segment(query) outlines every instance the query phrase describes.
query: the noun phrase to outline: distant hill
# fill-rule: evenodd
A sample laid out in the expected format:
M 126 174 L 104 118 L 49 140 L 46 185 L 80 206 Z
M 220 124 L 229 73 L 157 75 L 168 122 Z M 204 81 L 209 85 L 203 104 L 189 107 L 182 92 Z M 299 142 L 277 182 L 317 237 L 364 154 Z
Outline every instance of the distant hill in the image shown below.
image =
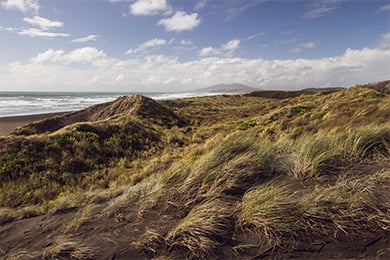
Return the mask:
M 310 88 L 306 89 L 294 91 L 276 90 L 266 90 L 254 91 L 246 94 L 247 96 L 256 97 L 270 98 L 277 99 L 282 99 L 293 98 L 301 95 L 308 94 L 320 93 L 327 94 L 338 91 L 344 89 L 342 88 Z
M 232 83 L 234 84 L 221 84 L 213 85 L 208 87 L 195 90 L 194 92 L 200 92 L 219 93 L 247 93 L 257 91 L 259 91 L 259 89 L 247 86 L 248 85 L 245 85 L 237 83 Z

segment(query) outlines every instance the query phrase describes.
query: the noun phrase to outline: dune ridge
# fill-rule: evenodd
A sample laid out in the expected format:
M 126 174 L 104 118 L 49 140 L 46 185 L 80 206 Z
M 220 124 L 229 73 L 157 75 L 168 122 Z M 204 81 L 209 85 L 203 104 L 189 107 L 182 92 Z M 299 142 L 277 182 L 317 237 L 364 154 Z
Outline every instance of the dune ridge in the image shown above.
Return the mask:
M 28 135 L 39 134 L 47 132 L 53 132 L 67 126 L 81 122 L 96 122 L 106 120 L 115 117 L 120 117 L 139 116 L 147 118 L 159 117 L 162 124 L 170 125 L 175 124 L 183 125 L 186 123 L 165 107 L 152 99 L 138 94 L 130 96 L 122 96 L 111 102 L 94 105 L 85 109 L 78 111 L 66 113 L 62 115 L 57 116 L 30 123 L 30 124 L 16 128 L 11 134 L 16 135 Z

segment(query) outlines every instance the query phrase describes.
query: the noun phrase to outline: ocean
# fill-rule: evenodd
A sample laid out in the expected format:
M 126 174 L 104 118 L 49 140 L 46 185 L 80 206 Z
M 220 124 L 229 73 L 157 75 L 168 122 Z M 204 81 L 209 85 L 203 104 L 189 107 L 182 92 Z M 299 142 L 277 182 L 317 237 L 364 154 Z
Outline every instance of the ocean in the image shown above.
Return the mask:
M 48 113 L 73 111 L 78 110 L 100 103 L 108 102 L 114 100 L 120 96 L 132 95 L 137 93 L 123 92 L 108 93 L 64 92 L 0 92 L 0 117 L 18 116 L 25 115 L 30 115 Z M 185 92 L 181 93 L 138 93 L 152 98 L 158 100 L 162 100 L 175 99 L 189 97 L 204 96 L 224 94 L 225 93 L 212 93 L 190 92 Z

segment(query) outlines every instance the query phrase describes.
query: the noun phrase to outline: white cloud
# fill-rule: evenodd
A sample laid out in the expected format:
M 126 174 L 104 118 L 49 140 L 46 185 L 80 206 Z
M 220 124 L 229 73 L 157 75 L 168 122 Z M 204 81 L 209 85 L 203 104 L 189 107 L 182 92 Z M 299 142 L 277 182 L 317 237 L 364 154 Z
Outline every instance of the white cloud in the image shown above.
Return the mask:
M 234 51 L 239 47 L 240 41 L 241 40 L 235 39 L 233 40 L 232 40 L 224 44 L 223 44 L 221 49 L 224 51 L 225 51 L 229 52 Z
M 334 7 L 321 6 L 314 8 L 309 11 L 305 13 L 304 17 L 307 18 L 316 18 L 324 16 L 330 13 L 336 9 L 338 9 L 335 7 Z
M 301 44 L 297 47 L 291 50 L 294 51 L 292 52 L 298 53 L 302 51 L 302 49 L 311 49 L 315 47 L 316 45 L 316 43 L 312 41 L 308 41 L 310 42 L 303 43 Z
M 200 23 L 200 18 L 197 13 L 188 14 L 185 12 L 181 11 L 177 11 L 171 18 L 167 18 L 161 19 L 158 23 L 158 25 L 160 25 L 164 26 L 167 31 L 174 31 L 179 32 L 188 30 L 192 30 L 197 27 Z
M 23 22 L 24 21 L 32 25 L 36 25 L 40 27 L 41 29 L 46 30 L 47 30 L 53 27 L 61 27 L 63 26 L 63 22 L 56 21 L 52 21 L 42 17 L 38 16 L 34 16 L 33 18 L 23 18 Z
M 90 85 L 94 85 L 98 84 L 101 80 L 101 77 L 99 76 L 95 76 L 93 77 L 89 80 L 88 80 L 87 84 Z
M 207 47 L 204 48 L 199 51 L 199 56 L 203 57 L 208 56 L 221 56 L 228 57 L 232 56 L 235 50 L 239 48 L 240 42 L 240 40 L 238 39 L 234 39 L 224 44 L 219 48 Z
M 19 35 L 33 37 L 38 37 L 46 39 L 52 39 L 58 37 L 68 37 L 71 35 L 68 33 L 57 33 L 44 30 L 36 28 L 30 28 L 24 29 L 13 27 L 0 27 L 0 31 L 5 31 L 18 34 Z
M 50 49 L 45 52 L 41 53 L 40 53 L 35 57 L 30 60 L 35 63 L 56 62 L 61 62 L 61 57 L 63 56 L 64 52 L 63 50 L 56 50 Z
M 193 45 L 192 41 L 183 39 L 183 40 L 180 41 L 180 44 L 183 45 Z
M 96 39 L 100 36 L 98 35 L 88 35 L 88 36 L 80 38 L 73 39 L 73 40 L 69 42 L 73 43 L 83 43 L 91 41 L 96 41 Z
M 92 47 L 83 47 L 85 48 L 80 48 L 72 51 L 64 55 L 64 61 L 67 62 L 90 63 L 100 58 L 103 58 L 107 55 L 101 50 L 97 50 L 96 48 Z
M 40 5 L 38 0 L 4 0 L 0 3 L 3 8 L 8 10 L 9 9 L 18 10 L 24 13 L 31 11 L 36 12 L 38 12 Z
M 34 38 L 35 37 L 49 38 L 62 37 L 68 37 L 71 35 L 67 33 L 60 33 L 50 32 L 35 28 L 29 28 L 27 29 L 23 29 L 17 32 L 18 35 L 29 36 Z
M 247 40 L 251 40 L 264 35 L 266 33 L 262 32 L 259 32 L 261 33 L 258 33 L 251 35 L 247 37 Z
M 76 91 L 82 86 L 86 86 L 85 91 L 103 91 L 109 89 L 117 91 L 178 91 L 207 86 L 224 82 L 237 82 L 264 89 L 301 89 L 311 87 L 334 86 L 332 87 L 346 86 L 383 80 L 388 78 L 388 69 L 390 65 L 390 49 L 372 48 L 356 49 L 358 50 L 347 49 L 343 55 L 316 59 L 298 59 L 278 60 L 250 59 L 227 57 L 209 57 L 183 62 L 179 61 L 176 57 L 170 57 L 159 55 L 121 60 L 108 57 L 102 50 L 87 47 L 67 52 L 60 50 L 48 50 L 34 57 L 29 63 L 14 63 L 0 67 L 1 83 L 5 90 L 45 90 L 49 91 L 61 88 Z M 84 63 L 83 69 L 74 66 L 73 62 Z M 235 47 L 233 43 L 225 46 Z
M 381 35 L 381 40 L 379 46 L 380 47 L 378 48 L 385 49 L 389 50 L 390 48 L 390 33 L 386 33 L 386 34 Z
M 116 78 L 115 80 L 118 81 L 125 81 L 126 79 L 125 75 L 123 74 L 119 74 Z
M 337 9 L 338 9 L 341 3 L 346 1 L 348 0 L 317 0 L 315 1 L 311 1 L 307 4 L 306 9 L 307 9 L 303 17 L 306 18 L 310 19 L 317 18 L 327 15 L 333 12 Z
M 199 52 L 199 56 L 201 56 L 201 57 L 213 55 L 213 53 L 214 53 L 216 49 L 210 46 L 208 47 L 202 48 Z
M 166 0 L 137 0 L 136 2 L 130 5 L 130 13 L 134 15 L 146 15 L 144 16 L 151 15 L 155 15 L 162 12 L 166 11 L 170 8 L 169 7 L 166 2 Z
M 57 32 L 53 32 L 49 29 L 60 27 L 64 26 L 63 25 L 63 23 L 59 21 L 53 21 L 39 16 L 35 16 L 31 18 L 26 17 L 22 19 L 27 23 L 40 27 L 41 28 L 23 28 L 9 27 L 5 28 L 1 27 L 0 31 L 6 31 L 18 34 L 19 35 L 33 37 L 33 38 L 38 37 L 42 38 L 51 39 L 58 37 L 68 37 L 71 35 L 68 33 Z
M 316 44 L 314 42 L 310 41 L 302 44 L 302 48 L 309 49 L 314 48 Z
M 205 9 L 206 4 L 206 0 L 199 0 L 196 4 L 194 8 L 195 11 L 199 11 L 203 9 L 204 7 Z
M 215 3 L 219 4 L 218 8 L 220 9 L 220 8 L 224 9 L 226 20 L 230 20 L 236 17 L 241 15 L 247 10 L 254 7 L 262 4 L 270 0 L 241 0 L 239 1 L 215 1 Z
M 18 31 L 18 29 L 14 27 L 6 27 L 0 26 L 0 31 L 14 32 Z
M 146 50 L 147 49 L 159 46 L 166 45 L 167 43 L 165 39 L 158 38 L 154 38 L 141 44 L 135 49 L 129 49 L 129 50 L 125 52 L 125 54 L 129 54 L 138 53 Z
M 300 53 L 301 52 L 301 48 L 299 47 L 295 47 L 297 48 L 293 48 L 292 51 L 292 52 L 296 53 Z
M 92 47 L 86 47 L 82 48 L 76 49 L 67 53 L 62 50 L 56 50 L 50 49 L 45 52 L 39 54 L 35 57 L 30 60 L 34 63 L 56 63 L 60 64 L 79 63 L 91 63 L 98 60 L 98 59 L 105 58 L 106 54 L 102 50 L 98 50 Z
M 378 10 L 381 11 L 390 11 L 390 4 L 387 4 L 383 6 Z

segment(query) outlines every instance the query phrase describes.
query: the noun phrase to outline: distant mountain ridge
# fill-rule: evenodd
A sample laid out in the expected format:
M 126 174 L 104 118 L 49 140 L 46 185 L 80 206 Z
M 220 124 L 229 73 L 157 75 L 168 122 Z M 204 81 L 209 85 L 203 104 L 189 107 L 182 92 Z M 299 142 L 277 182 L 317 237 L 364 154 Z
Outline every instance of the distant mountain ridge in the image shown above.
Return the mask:
M 248 86 L 243 84 L 237 83 L 233 83 L 231 84 L 218 84 L 210 86 L 205 88 L 197 89 L 193 92 L 200 92 L 219 93 L 247 93 L 255 91 L 259 91 L 259 89 Z
M 344 88 L 307 88 L 309 89 L 297 90 L 293 91 L 283 90 L 265 90 L 255 91 L 248 93 L 244 94 L 247 96 L 258 97 L 268 98 L 279 99 L 284 99 L 296 97 L 305 94 L 311 94 L 320 93 L 327 94 L 338 91 L 342 90 Z

